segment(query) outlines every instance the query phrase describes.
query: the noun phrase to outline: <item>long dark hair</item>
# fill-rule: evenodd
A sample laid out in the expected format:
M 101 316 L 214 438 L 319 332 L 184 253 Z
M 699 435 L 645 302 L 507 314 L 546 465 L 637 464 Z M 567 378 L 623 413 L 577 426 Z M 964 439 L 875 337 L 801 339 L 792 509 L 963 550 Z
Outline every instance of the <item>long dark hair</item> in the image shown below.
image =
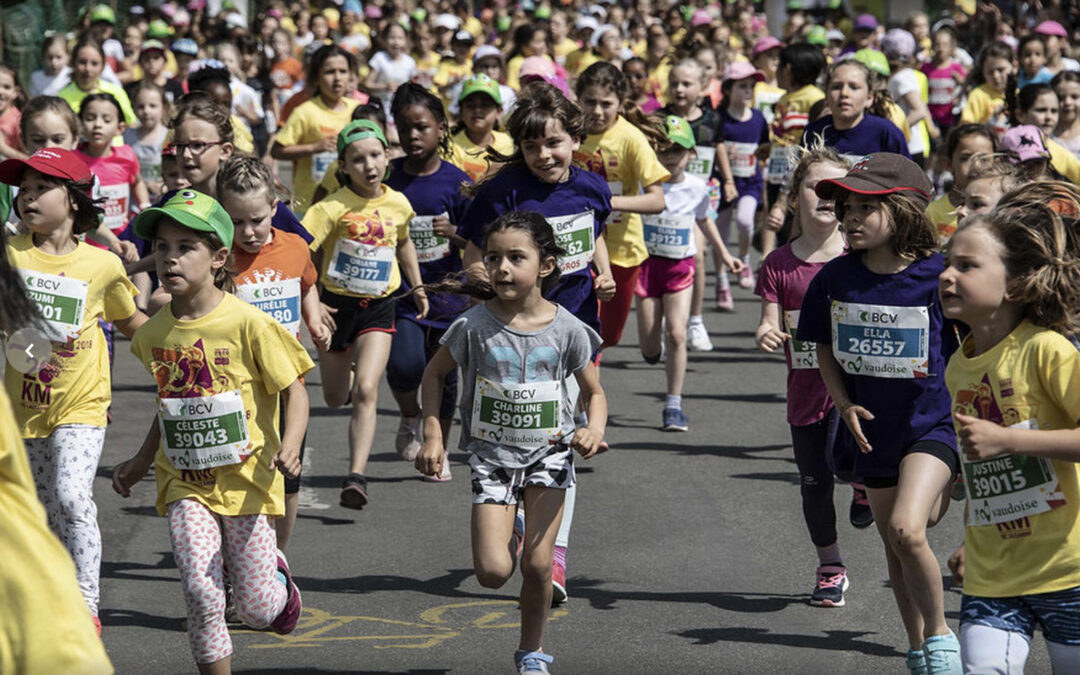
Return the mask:
M 65 188 L 69 199 L 69 203 L 74 212 L 73 219 L 73 234 L 78 235 L 84 234 L 97 228 L 104 213 L 103 205 L 105 200 L 103 198 L 95 200 L 92 196 L 92 182 L 77 182 L 43 174 L 46 180 L 54 183 Z M 21 218 L 18 205 L 18 195 L 12 205 L 15 214 Z

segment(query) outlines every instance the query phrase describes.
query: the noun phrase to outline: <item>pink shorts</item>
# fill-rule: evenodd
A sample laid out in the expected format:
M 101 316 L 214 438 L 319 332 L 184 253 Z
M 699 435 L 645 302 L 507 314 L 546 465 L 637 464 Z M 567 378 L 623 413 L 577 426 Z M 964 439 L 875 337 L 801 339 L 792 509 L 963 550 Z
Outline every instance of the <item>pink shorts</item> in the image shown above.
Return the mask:
M 649 257 L 640 267 L 635 293 L 639 297 L 661 298 L 666 294 L 673 294 L 691 287 L 694 283 L 695 261 L 693 257 L 680 260 L 654 257 Z

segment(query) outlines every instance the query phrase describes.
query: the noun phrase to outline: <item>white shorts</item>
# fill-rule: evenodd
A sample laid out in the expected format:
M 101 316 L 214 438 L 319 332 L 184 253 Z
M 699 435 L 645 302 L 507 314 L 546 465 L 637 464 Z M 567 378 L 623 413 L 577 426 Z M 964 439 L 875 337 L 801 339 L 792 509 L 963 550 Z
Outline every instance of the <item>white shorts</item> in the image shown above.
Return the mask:
M 499 466 L 481 458 L 474 454 L 470 456 L 471 480 L 474 504 L 489 504 L 512 505 L 519 502 L 525 488 L 531 486 L 561 489 L 567 489 L 574 485 L 575 481 L 572 452 L 567 445 L 556 445 L 546 454 L 531 465 L 523 468 L 508 468 Z

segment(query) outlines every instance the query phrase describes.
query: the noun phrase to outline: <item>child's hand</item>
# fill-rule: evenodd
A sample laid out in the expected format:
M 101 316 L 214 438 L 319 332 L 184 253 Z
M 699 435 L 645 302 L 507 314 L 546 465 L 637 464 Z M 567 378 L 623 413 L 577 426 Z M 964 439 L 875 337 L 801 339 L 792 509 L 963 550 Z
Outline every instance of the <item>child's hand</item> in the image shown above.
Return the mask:
M 300 474 L 301 468 L 301 462 L 299 456 L 299 448 L 289 447 L 282 445 L 279 450 L 273 457 L 271 461 L 271 468 L 275 468 L 288 478 L 295 478 Z
M 132 487 L 136 484 L 146 475 L 153 463 L 153 456 L 146 459 L 140 453 L 131 458 L 117 465 L 113 468 L 112 483 L 113 490 L 123 497 L 130 497 Z
M 763 162 L 768 161 L 771 154 L 772 147 L 772 143 L 760 144 L 756 152 L 756 156 L 758 160 Z
M 615 296 L 616 290 L 616 283 L 610 274 L 605 273 L 597 276 L 594 280 L 594 289 L 596 290 L 597 298 L 602 301 L 609 301 Z
M 315 153 L 328 152 L 336 150 L 336 136 L 328 136 L 313 144 L 313 154 Z
M 862 406 L 851 404 L 841 411 L 841 416 L 855 439 L 862 453 L 867 454 L 872 451 L 872 447 L 863 433 L 861 426 L 860 419 L 871 420 L 875 419 L 874 415 Z
M 432 222 L 434 234 L 446 238 L 450 238 L 457 235 L 457 229 L 452 224 L 447 216 L 441 215 L 435 217 Z
M 742 261 L 729 255 L 721 257 L 725 266 L 730 272 L 735 273 L 741 272 L 745 265 Z
M 601 442 L 603 438 L 603 432 L 594 430 L 589 427 L 583 427 L 576 430 L 570 444 L 571 448 L 578 451 L 583 459 L 589 459 L 596 455 L 600 450 Z
M 791 335 L 771 325 L 762 324 L 755 336 L 755 340 L 756 344 L 759 349 L 768 353 L 772 353 L 781 348 L 785 342 L 792 339 Z
M 140 261 L 139 252 L 135 244 L 129 241 L 119 240 L 113 251 L 116 254 L 126 263 L 134 263 Z
M 958 412 L 953 415 L 962 426 L 958 434 L 961 449 L 969 460 L 977 460 L 986 459 L 1008 453 L 1010 450 L 1006 442 L 1007 429 L 995 423 L 966 415 Z
M 739 195 L 738 191 L 733 180 L 728 180 L 723 183 L 722 189 L 724 200 L 725 202 L 732 203 L 738 199 Z
M 782 229 L 786 212 L 785 206 L 783 202 L 777 202 L 770 210 L 767 217 L 764 222 L 764 226 L 771 231 L 778 232 Z
M 429 311 L 430 305 L 425 291 L 421 288 L 416 288 L 413 293 L 414 300 L 418 310 L 416 317 L 418 319 L 422 319 L 426 317 Z
M 334 308 L 320 302 L 321 314 L 321 322 L 331 333 L 337 330 L 336 322 L 332 315 L 338 312 L 337 308 Z
M 965 567 L 965 545 L 962 543 L 948 559 L 948 566 L 952 574 L 955 584 L 963 586 Z
M 313 326 L 308 326 L 313 340 L 318 348 L 323 351 L 329 351 L 333 333 L 324 323 L 318 323 Z
M 434 440 L 425 440 L 414 463 L 415 468 L 421 473 L 428 476 L 435 476 L 441 474 L 445 453 L 441 443 Z

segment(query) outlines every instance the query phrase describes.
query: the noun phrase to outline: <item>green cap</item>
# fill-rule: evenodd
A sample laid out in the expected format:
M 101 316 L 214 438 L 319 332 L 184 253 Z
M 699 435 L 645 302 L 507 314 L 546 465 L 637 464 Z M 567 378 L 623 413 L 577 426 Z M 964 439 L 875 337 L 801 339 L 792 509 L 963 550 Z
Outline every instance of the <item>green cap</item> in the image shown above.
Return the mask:
M 690 125 L 684 118 L 673 115 L 668 115 L 665 120 L 665 129 L 668 139 L 674 143 L 687 149 L 691 149 L 695 147 L 695 138 Z
M 797 11 L 805 9 L 801 0 L 788 0 L 786 7 L 787 11 Z
M 805 37 L 806 43 L 822 46 L 828 46 L 828 40 L 827 31 L 824 26 L 818 25 L 814 25 L 809 28 Z
M 412 11 L 411 16 L 415 21 L 423 23 L 427 19 L 428 13 L 426 9 L 422 7 L 418 7 Z
M 891 70 L 886 57 L 882 52 L 871 49 L 860 49 L 854 53 L 853 58 L 857 61 L 864 64 L 871 70 L 887 78 L 891 75 Z
M 110 6 L 103 4 L 97 4 L 90 11 L 90 19 L 91 23 L 102 21 L 115 25 L 116 21 L 114 10 Z
M 831 10 L 840 9 L 842 6 L 842 0 L 828 0 L 826 8 Z
M 551 7 L 548 5 L 541 5 L 537 7 L 534 13 L 534 17 L 538 19 L 549 19 L 552 13 Z
M 479 92 L 487 95 L 491 97 L 497 105 L 502 106 L 502 100 L 499 84 L 494 80 L 485 74 L 477 74 L 465 80 L 458 98 L 459 103 L 470 95 Z
M 511 25 L 512 21 L 511 17 L 507 15 L 503 15 L 498 17 L 496 23 L 496 27 L 499 32 L 503 32 L 509 29 Z
M 212 197 L 191 189 L 182 189 L 161 206 L 145 209 L 133 221 L 134 232 L 143 239 L 152 240 L 159 223 L 163 217 L 167 217 L 190 229 L 216 234 L 225 246 L 231 249 L 234 235 L 234 226 L 231 218 L 218 201 Z
M 163 39 L 173 36 L 173 30 L 171 26 L 162 19 L 155 19 L 149 22 L 146 33 L 146 37 L 152 39 Z
M 344 127 L 339 134 L 337 140 L 337 151 L 340 156 L 347 146 L 356 141 L 371 138 L 376 138 L 386 147 L 390 147 L 384 133 L 376 121 L 365 119 L 359 119 L 351 122 Z

